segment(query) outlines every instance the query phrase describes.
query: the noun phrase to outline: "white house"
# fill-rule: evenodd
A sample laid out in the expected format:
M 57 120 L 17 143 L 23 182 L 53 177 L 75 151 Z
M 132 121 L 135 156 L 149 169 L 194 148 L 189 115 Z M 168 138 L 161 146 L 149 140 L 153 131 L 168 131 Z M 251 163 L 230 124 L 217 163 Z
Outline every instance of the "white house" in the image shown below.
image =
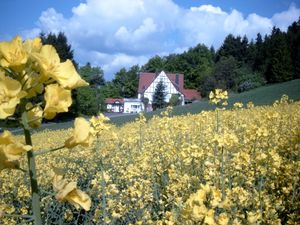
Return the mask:
M 165 73 L 163 70 L 159 73 L 139 73 L 139 77 L 138 98 L 141 99 L 142 97 L 150 99 L 149 100 L 150 109 L 153 101 L 153 96 L 155 92 L 156 87 L 159 82 L 162 81 L 165 87 L 166 96 L 164 101 L 168 102 L 173 94 L 178 94 L 182 100 L 181 103 L 183 105 L 186 103 L 191 102 L 195 100 L 200 100 L 200 94 L 197 90 L 189 89 L 184 89 L 184 74 Z
M 138 113 L 144 110 L 143 105 L 143 104 L 140 99 L 122 98 L 108 98 L 105 100 L 107 111 L 109 112 L 128 113 Z
M 143 104 L 140 99 L 134 99 L 124 98 L 124 109 L 123 113 L 141 113 L 139 112 L 143 111 Z
M 120 98 L 109 98 L 105 99 L 106 108 L 108 112 L 123 112 L 124 106 L 124 99 Z

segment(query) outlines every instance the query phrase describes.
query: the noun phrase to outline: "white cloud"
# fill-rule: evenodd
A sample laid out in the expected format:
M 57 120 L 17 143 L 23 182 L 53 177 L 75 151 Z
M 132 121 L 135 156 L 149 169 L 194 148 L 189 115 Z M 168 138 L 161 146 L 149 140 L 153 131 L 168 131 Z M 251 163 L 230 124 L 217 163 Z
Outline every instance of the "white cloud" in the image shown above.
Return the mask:
M 198 7 L 191 7 L 191 11 L 199 11 L 216 14 L 227 14 L 219 7 L 215 7 L 211 5 L 202 5 Z
M 293 22 L 298 20 L 300 15 L 300 9 L 298 8 L 293 4 L 292 3 L 287 11 L 280 12 L 282 13 L 277 13 L 273 15 L 272 20 L 277 27 L 278 27 L 282 30 L 286 30 L 287 27 Z
M 43 31 L 50 32 L 50 31 L 56 33 L 67 28 L 67 21 L 62 14 L 55 12 L 57 11 L 53 8 L 50 8 L 43 12 L 42 13 L 37 24 Z
M 82 3 L 72 9 L 73 15 L 68 19 L 51 7 L 42 13 L 37 23 L 37 27 L 29 31 L 24 31 L 24 36 L 31 37 L 40 32 L 56 32 L 61 31 L 65 32 L 74 50 L 76 60 L 83 64 L 90 62 L 103 68 L 107 79 L 111 79 L 114 73 L 122 67 L 129 67 L 135 64 L 144 64 L 148 58 L 156 54 L 165 55 L 169 53 L 178 53 L 199 43 L 218 48 L 229 33 L 242 36 L 246 34 L 249 39 L 254 38 L 259 31 L 262 35 L 270 32 L 274 25 L 283 29 L 299 18 L 300 14 L 300 9 L 293 4 L 285 11 L 274 14 L 271 18 L 263 17 L 254 13 L 245 16 L 240 12 L 234 9 L 229 12 L 224 11 L 219 7 L 208 5 L 202 5 L 184 9 L 177 5 L 171 0 L 87 0 L 86 3 Z

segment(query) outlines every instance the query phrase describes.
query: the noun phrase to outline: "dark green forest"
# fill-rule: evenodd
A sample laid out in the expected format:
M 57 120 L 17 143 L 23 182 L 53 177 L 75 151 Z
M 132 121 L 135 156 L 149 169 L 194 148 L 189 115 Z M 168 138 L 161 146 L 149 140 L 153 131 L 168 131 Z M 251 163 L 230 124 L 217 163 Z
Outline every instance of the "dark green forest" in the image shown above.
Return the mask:
M 47 35 L 43 34 L 40 35 L 44 44 L 46 43 L 54 45 L 62 60 L 71 59 L 77 67 L 80 74 L 84 79 L 90 83 L 90 86 L 78 89 L 73 95 L 73 101 L 74 103 L 72 107 L 74 114 L 82 114 L 91 115 L 95 114 L 100 110 L 104 110 L 104 99 L 108 97 L 137 97 L 138 81 L 138 74 L 141 72 L 160 72 L 161 70 L 172 73 L 184 73 L 185 87 L 199 90 L 203 98 L 212 90 L 216 88 L 220 88 L 229 90 L 233 92 L 244 92 L 267 84 L 278 83 L 300 78 L 300 17 L 299 20 L 294 22 L 288 27 L 287 31 L 283 31 L 273 26 L 272 32 L 264 37 L 258 32 L 255 40 L 250 40 L 245 36 L 236 36 L 229 34 L 224 40 L 220 48 L 216 50 L 203 44 L 199 44 L 191 48 L 180 54 L 171 54 L 163 57 L 156 55 L 149 59 L 147 63 L 143 65 L 135 65 L 128 69 L 122 68 L 116 73 L 111 81 L 105 81 L 104 77 L 104 73 L 100 66 L 92 66 L 89 62 L 82 66 L 78 66 L 73 57 L 73 51 L 68 43 L 64 32 L 57 35 L 51 33 Z

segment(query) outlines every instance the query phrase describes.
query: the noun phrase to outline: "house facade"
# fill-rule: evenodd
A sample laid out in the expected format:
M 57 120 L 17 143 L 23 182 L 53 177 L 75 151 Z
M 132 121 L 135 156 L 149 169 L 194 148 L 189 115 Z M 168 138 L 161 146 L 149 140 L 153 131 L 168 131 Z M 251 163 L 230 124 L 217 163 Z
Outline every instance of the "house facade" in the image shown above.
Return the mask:
M 169 102 L 172 95 L 175 94 L 179 95 L 181 99 L 181 104 L 183 105 L 186 103 L 192 102 L 196 100 L 201 100 L 200 94 L 197 90 L 189 89 L 184 89 L 184 74 L 165 73 L 163 70 L 159 73 L 140 73 L 139 77 L 138 98 L 142 100 L 142 97 L 149 99 L 149 107 L 151 108 L 153 101 L 153 96 L 155 92 L 156 87 L 159 82 L 162 81 L 165 87 L 165 94 L 166 92 L 165 102 Z
M 143 105 L 140 99 L 119 98 L 118 98 L 108 98 L 105 100 L 107 112 L 126 113 L 138 113 L 144 110 Z
M 123 112 L 124 110 L 124 99 L 120 98 L 109 98 L 105 99 L 105 101 L 107 112 Z
M 133 99 L 125 98 L 124 101 L 124 109 L 123 113 L 139 113 L 144 110 L 143 104 L 140 99 Z

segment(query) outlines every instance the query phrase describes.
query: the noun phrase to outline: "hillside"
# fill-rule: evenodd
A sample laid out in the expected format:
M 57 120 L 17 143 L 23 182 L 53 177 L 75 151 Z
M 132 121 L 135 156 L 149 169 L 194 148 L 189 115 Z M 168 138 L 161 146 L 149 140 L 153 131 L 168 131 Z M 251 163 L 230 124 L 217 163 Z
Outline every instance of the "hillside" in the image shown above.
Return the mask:
M 264 86 L 262 87 L 238 94 L 234 93 L 229 94 L 229 107 L 233 107 L 231 106 L 236 102 L 241 102 L 245 104 L 251 101 L 256 105 L 270 105 L 276 100 L 280 99 L 283 94 L 288 95 L 290 99 L 292 99 L 296 101 L 300 101 L 300 79 L 296 79 L 298 80 L 294 80 L 282 83 Z M 204 110 L 211 110 L 215 108 L 215 106 L 209 105 L 208 99 L 204 99 L 200 102 L 199 102 L 183 106 L 174 107 L 173 115 L 180 115 L 189 113 L 194 114 L 198 113 Z M 116 117 L 111 119 L 112 123 L 119 125 L 121 125 L 127 122 L 133 121 L 138 115 L 131 115 L 124 117 Z M 150 119 L 153 115 L 157 115 L 163 110 L 158 110 L 154 112 L 150 112 L 146 113 L 146 117 Z

